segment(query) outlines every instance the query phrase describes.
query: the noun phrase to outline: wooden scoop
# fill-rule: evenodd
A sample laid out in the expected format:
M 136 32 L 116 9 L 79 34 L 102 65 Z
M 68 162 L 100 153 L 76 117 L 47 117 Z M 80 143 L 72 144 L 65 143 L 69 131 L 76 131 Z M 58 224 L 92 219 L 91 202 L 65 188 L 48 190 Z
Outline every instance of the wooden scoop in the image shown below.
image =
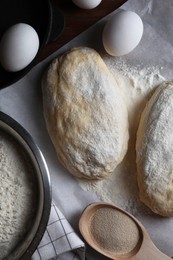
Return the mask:
M 151 240 L 146 230 L 142 224 L 134 217 L 130 214 L 123 210 L 111 204 L 103 203 L 93 203 L 88 206 L 84 211 L 80 219 L 79 224 L 79 228 L 82 235 L 88 244 L 97 251 L 102 254 L 112 259 L 117 260 L 129 260 L 162 260 L 171 259 L 171 258 L 161 252 L 154 244 Z M 125 216 L 130 218 L 137 227 L 139 231 L 139 239 L 135 247 L 130 252 L 121 254 L 117 254 L 113 249 L 109 250 L 105 249 L 101 243 L 100 245 L 99 240 L 97 240 L 93 235 L 93 231 L 94 233 L 93 226 L 91 229 L 91 222 L 96 212 L 97 211 L 102 208 L 107 209 L 111 209 L 115 210 L 115 212 L 119 211 L 121 214 L 125 214 Z M 105 219 L 103 218 L 102 220 L 104 224 Z M 113 225 L 117 224 L 112 222 L 112 226 Z M 128 234 L 128 229 L 127 232 Z

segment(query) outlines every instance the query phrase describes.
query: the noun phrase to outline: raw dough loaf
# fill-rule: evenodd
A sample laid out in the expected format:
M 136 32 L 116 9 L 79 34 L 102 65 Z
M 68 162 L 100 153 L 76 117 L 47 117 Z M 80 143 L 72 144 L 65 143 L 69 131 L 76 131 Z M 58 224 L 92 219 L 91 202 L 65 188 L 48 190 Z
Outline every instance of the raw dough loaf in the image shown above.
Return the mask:
M 147 104 L 142 114 L 137 135 L 136 151 L 137 153 L 137 160 L 138 182 L 141 200 L 156 213 L 165 216 L 173 216 L 173 82 L 166 82 L 159 87 L 158 87 Z
M 81 177 L 95 179 L 103 178 L 113 172 L 115 168 L 122 160 L 127 150 L 128 138 L 128 117 L 126 107 L 122 99 L 119 87 L 100 56 L 95 50 L 85 47 L 75 48 L 64 54 L 59 58 L 55 59 L 50 65 L 46 74 L 42 81 L 43 99 L 44 114 L 46 121 L 48 131 L 56 150 L 59 160 L 70 173 L 77 177 Z

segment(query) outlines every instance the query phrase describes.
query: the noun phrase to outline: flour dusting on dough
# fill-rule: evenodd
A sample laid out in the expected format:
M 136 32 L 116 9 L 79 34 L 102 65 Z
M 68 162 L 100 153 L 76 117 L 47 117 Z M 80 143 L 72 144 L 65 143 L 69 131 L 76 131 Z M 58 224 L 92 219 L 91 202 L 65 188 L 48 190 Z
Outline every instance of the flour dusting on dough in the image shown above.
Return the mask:
M 138 188 L 137 184 L 136 175 L 136 158 L 135 151 L 136 133 L 138 126 L 141 113 L 148 99 L 151 95 L 156 86 L 161 83 L 165 80 L 161 73 L 162 68 L 151 66 L 153 67 L 145 67 L 141 69 L 138 65 L 134 67 L 127 65 L 123 58 L 103 57 L 103 58 L 109 69 L 112 73 L 115 79 L 120 87 L 125 100 L 126 105 L 128 109 L 129 122 L 130 128 L 129 130 L 130 134 L 130 138 L 128 147 L 128 151 L 123 161 L 116 169 L 112 175 L 105 179 L 100 181 L 78 180 L 79 184 L 83 189 L 88 191 L 95 192 L 100 199 L 106 202 L 113 203 L 121 207 L 135 215 L 139 214 L 139 212 L 147 213 L 147 214 L 151 213 L 149 209 L 144 206 L 139 200 Z

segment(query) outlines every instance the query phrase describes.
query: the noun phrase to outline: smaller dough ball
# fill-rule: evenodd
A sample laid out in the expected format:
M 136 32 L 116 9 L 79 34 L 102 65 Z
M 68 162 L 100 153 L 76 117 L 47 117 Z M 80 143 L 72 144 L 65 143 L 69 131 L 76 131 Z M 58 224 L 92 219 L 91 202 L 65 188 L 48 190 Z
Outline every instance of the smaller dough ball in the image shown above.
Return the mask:
M 148 102 L 142 114 L 137 134 L 136 150 L 137 158 L 136 160 L 137 164 L 137 176 L 141 201 L 145 203 L 151 210 L 158 214 L 165 216 L 173 216 L 173 82 L 166 82 L 157 88 L 150 100 Z

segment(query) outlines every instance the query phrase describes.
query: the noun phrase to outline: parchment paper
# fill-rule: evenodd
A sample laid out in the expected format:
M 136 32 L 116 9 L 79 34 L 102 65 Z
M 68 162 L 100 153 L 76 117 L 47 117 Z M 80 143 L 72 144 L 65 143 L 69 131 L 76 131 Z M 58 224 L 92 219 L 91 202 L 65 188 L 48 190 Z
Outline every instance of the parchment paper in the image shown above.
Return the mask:
M 46 130 L 42 109 L 41 77 L 45 69 L 52 59 L 73 47 L 80 46 L 86 46 L 94 48 L 104 56 L 108 57 L 104 51 L 101 38 L 103 28 L 106 22 L 113 14 L 112 13 L 85 32 L 73 40 L 39 64 L 34 68 L 21 80 L 7 88 L 0 91 L 0 110 L 10 115 L 20 123 L 27 129 L 41 149 L 46 159 L 50 172 L 52 184 L 53 198 L 56 204 L 78 233 L 78 221 L 82 211 L 89 203 L 100 200 L 95 194 L 84 191 L 80 188 L 76 179 L 72 176 L 61 166 L 57 160 L 55 151 Z M 172 24 L 173 10 L 173 0 L 130 0 L 120 8 L 128 10 L 134 11 L 140 15 L 144 23 L 144 35 L 138 47 L 132 52 L 125 57 L 127 63 L 133 65 L 139 64 L 142 66 L 158 66 L 162 67 L 162 73 L 166 80 L 173 79 L 173 28 Z M 173 218 L 165 218 L 154 215 L 146 215 L 140 219 L 147 229 L 153 241 L 159 249 L 168 255 L 173 255 Z M 87 255 L 89 260 L 106 259 L 92 250 L 88 247 Z

